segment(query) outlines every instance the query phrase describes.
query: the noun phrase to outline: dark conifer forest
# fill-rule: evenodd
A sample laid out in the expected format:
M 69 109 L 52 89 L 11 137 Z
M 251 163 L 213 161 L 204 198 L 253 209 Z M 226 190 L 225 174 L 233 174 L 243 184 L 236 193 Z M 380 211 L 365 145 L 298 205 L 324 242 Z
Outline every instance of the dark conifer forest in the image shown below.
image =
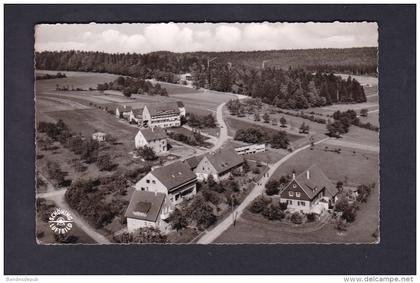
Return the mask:
M 347 81 L 331 74 L 335 72 L 339 73 L 376 75 L 377 63 L 377 48 L 350 48 L 346 49 L 326 49 L 232 52 L 202 52 L 186 53 L 156 52 L 145 54 L 111 54 L 99 52 L 69 51 L 35 53 L 36 68 L 43 70 L 103 72 L 135 77 L 143 80 L 152 78 L 161 81 L 176 83 L 181 73 L 191 73 L 194 86 L 198 88 L 203 87 L 218 91 L 231 92 L 242 94 L 261 99 L 263 102 L 289 109 L 302 109 L 339 103 L 357 103 L 366 101 L 366 97 L 362 86 L 355 80 L 349 77 Z

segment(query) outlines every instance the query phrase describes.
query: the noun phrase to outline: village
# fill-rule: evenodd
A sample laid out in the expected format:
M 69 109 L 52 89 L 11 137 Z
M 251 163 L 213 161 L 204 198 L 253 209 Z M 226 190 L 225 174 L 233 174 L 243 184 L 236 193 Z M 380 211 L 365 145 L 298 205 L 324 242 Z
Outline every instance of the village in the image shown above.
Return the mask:
M 366 144 L 354 142 L 362 129 L 355 129 L 346 137 L 339 139 L 325 135 L 325 127 L 309 114 L 285 112 L 266 105 L 257 100 L 236 94 L 193 89 L 188 74 L 181 76 L 178 84 L 159 83 L 169 92 L 169 96 L 132 95 L 129 99 L 116 91 L 97 91 L 91 82 L 104 82 L 115 76 L 66 72 L 68 77 L 37 81 L 38 147 L 37 159 L 38 213 L 43 215 L 56 204 L 66 207 L 76 215 L 76 236 L 48 240 L 45 230 L 38 232 L 38 241 L 58 241 L 62 243 L 126 243 L 130 242 L 189 243 L 237 242 L 248 227 L 273 226 L 280 230 L 278 235 L 287 234 L 288 242 L 295 233 L 300 240 L 303 235 L 312 236 L 329 229 L 332 241 L 342 241 L 356 219 L 356 214 L 362 214 L 367 198 L 378 187 L 370 176 L 360 183 L 347 172 L 338 172 L 339 179 L 324 172 L 326 158 L 349 155 L 353 158 L 359 155 L 363 160 L 361 164 L 373 165 L 378 151 L 373 138 L 368 138 Z M 329 157 L 314 158 L 300 164 L 290 165 L 290 161 L 301 152 Z M 92 88 L 88 91 L 74 90 L 63 91 L 54 86 L 59 83 L 65 84 L 65 80 L 71 81 L 73 90 L 77 83 L 81 89 Z M 375 242 L 379 236 L 373 225 L 368 237 L 364 236 L 363 240 Z M 61 160 L 63 156 L 69 159 L 67 165 L 45 159 L 47 155 Z M 65 115 L 74 112 L 83 114 L 95 112 L 95 118 Z M 236 105 L 244 105 L 246 110 L 244 114 L 237 113 Z M 90 192 L 94 197 L 85 204 L 83 198 Z M 91 202 L 105 215 L 92 211 Z M 68 157 L 81 154 L 83 161 Z M 266 137 L 262 139 L 258 129 L 263 129 Z M 317 114 L 321 118 L 331 117 L 327 114 Z M 280 241 L 276 234 L 271 241 Z M 344 170 L 351 167 L 336 165 Z M 94 182 L 95 174 L 101 177 Z M 48 109 L 41 107 L 48 103 Z M 376 86 L 368 85 L 367 90 Z

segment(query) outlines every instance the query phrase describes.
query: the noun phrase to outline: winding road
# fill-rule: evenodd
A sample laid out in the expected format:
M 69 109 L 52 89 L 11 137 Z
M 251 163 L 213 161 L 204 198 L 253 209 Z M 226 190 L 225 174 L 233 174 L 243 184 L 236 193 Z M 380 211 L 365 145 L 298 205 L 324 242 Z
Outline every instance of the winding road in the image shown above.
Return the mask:
M 250 193 L 238 207 L 227 217 L 221 222 L 211 230 L 207 232 L 198 240 L 197 244 L 209 244 L 216 240 L 217 238 L 233 224 L 235 219 L 239 218 L 242 214 L 244 210 L 253 200 L 264 192 L 265 185 L 267 182 L 277 169 L 280 166 L 285 162 L 298 153 L 308 148 L 312 145 L 307 145 L 298 149 L 287 155 L 275 163 L 269 166 L 268 172 L 259 180 L 257 184 Z M 319 144 L 325 142 L 330 138 L 325 138 L 314 143 L 315 144 Z
M 77 212 L 70 208 L 65 199 L 65 194 L 67 190 L 65 189 L 57 189 L 53 186 L 49 180 L 42 175 L 40 175 L 41 179 L 47 184 L 47 193 L 40 193 L 36 195 L 36 198 L 42 198 L 47 199 L 53 201 L 57 208 L 61 208 L 67 210 L 71 214 L 73 218 L 73 222 L 83 231 L 90 237 L 95 241 L 100 244 L 112 244 L 106 237 L 99 233 L 84 220 Z

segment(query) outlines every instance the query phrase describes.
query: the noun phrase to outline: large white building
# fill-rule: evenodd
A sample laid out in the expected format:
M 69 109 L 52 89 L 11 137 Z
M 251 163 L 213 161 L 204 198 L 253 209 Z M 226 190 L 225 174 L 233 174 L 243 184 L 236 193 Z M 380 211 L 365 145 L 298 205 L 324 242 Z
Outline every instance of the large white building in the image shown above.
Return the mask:
M 135 189 L 139 191 L 147 191 L 161 193 L 167 195 L 171 205 L 175 205 L 179 203 L 184 199 L 189 198 L 196 194 L 196 188 L 197 178 L 188 165 L 180 161 L 179 161 L 154 169 L 135 184 Z
M 144 127 L 154 128 L 157 127 L 164 128 L 173 127 L 177 127 L 181 126 L 181 116 L 185 116 L 185 108 L 181 101 L 180 105 L 178 102 L 163 102 L 161 103 L 154 103 L 148 104 L 144 107 L 142 115 L 142 122 Z
M 145 129 L 140 129 L 136 135 L 135 138 L 135 148 L 140 148 L 146 146 L 147 146 L 153 149 L 153 151 L 157 154 L 162 154 L 166 153 L 168 149 L 167 136 L 165 130 L 160 128 L 147 128 Z

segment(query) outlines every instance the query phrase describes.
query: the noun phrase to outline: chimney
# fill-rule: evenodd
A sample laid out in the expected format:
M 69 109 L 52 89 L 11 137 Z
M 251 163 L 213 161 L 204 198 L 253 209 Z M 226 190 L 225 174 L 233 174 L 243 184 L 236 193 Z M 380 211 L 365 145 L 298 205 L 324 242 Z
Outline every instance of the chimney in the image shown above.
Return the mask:
M 295 177 L 295 172 L 293 172 L 292 175 L 292 180 L 296 180 L 295 179 L 296 175 Z
M 307 176 L 308 181 L 310 178 L 310 172 L 311 171 L 307 170 L 306 174 Z
M 155 196 L 157 196 L 157 192 L 156 189 L 154 190 Z

